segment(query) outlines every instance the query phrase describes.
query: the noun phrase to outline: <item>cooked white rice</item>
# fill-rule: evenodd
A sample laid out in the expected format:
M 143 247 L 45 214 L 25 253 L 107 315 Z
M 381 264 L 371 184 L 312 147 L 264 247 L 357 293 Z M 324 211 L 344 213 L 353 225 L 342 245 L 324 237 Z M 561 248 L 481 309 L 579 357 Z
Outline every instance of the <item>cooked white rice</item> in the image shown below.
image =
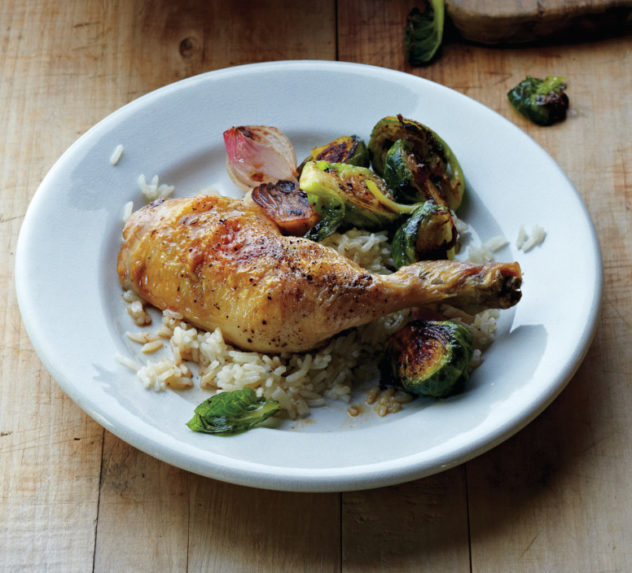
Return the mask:
M 133 211 L 134 206 L 133 201 L 129 201 L 124 205 L 123 214 L 123 222 L 126 222 L 131 215 Z
M 495 253 L 507 245 L 508 241 L 502 235 L 498 235 L 479 245 L 470 245 L 468 249 L 468 260 L 476 263 L 481 264 L 493 261 L 495 258 Z
M 141 174 L 137 179 L 137 183 L 143 195 L 148 202 L 151 202 L 161 198 L 166 198 L 172 195 L 175 188 L 174 186 L 160 183 L 158 174 L 153 176 L 150 182 L 147 182 L 145 175 Z
M 110 157 L 110 164 L 114 166 L 117 165 L 121 158 L 123 154 L 124 148 L 122 144 L 118 144 L 113 151 Z
M 520 228 L 516 244 L 517 248 L 522 250 L 524 252 L 528 252 L 543 242 L 546 237 L 546 231 L 541 226 L 535 225 L 532 229 L 530 234 L 528 234 L 523 226 Z
M 329 246 L 361 266 L 375 273 L 386 274 L 391 272 L 388 267 L 392 268 L 392 260 L 387 231 L 373 232 L 365 231 L 353 228 L 344 233 L 336 233 L 323 240 L 322 244 Z

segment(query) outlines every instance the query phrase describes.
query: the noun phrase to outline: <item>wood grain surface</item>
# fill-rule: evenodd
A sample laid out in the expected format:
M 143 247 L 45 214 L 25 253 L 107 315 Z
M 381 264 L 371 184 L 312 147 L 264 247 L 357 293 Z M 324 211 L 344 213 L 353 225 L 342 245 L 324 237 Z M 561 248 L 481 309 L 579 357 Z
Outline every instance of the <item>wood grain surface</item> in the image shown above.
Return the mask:
M 402 24 L 413 3 L 401 0 L 313 0 L 308 9 L 292 0 L 252 2 L 188 1 L 5 0 L 0 3 L 0 167 L 0 317 L 3 326 L 0 349 L 0 571 L 18 571 L 268 571 L 587 572 L 632 570 L 632 464 L 632 392 L 632 138 L 632 36 L 623 36 L 534 47 L 490 48 L 449 39 L 432 66 L 412 69 L 403 59 Z M 482 102 L 524 129 L 556 159 L 583 196 L 600 238 L 604 263 L 604 296 L 599 328 L 588 356 L 561 396 L 529 426 L 490 452 L 449 471 L 399 486 L 358 492 L 319 494 L 280 493 L 225 484 L 174 468 L 132 448 L 96 424 L 61 391 L 37 357 L 21 324 L 13 280 L 15 246 L 23 215 L 40 181 L 62 152 L 89 127 L 125 103 L 162 85 L 197 73 L 242 63 L 295 58 L 336 59 L 374 64 L 412 73 L 447 85 Z M 566 122 L 550 128 L 537 128 L 509 109 L 505 93 L 526 75 L 558 74 L 567 76 L 572 107 Z

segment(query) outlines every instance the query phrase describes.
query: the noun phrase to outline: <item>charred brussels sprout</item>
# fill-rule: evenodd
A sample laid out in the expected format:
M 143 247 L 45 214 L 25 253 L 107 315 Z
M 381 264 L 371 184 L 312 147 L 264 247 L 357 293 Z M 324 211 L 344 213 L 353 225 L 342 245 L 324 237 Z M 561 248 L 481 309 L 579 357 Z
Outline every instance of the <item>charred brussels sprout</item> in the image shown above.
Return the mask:
M 386 153 L 383 179 L 398 201 L 409 203 L 417 203 L 427 200 L 431 200 L 439 204 L 458 206 L 456 197 L 450 204 L 452 190 L 449 182 L 446 177 L 433 173 L 430 166 L 422 161 L 415 153 L 413 141 L 400 139 L 395 142 Z
M 413 206 L 396 203 L 383 180 L 368 168 L 339 163 L 331 163 L 324 161 L 305 163 L 299 182 L 300 188 L 307 193 L 309 201 L 321 216 L 321 223 L 324 218 L 323 205 L 333 206 L 338 198 L 344 209 L 341 217 L 339 207 L 333 211 L 339 219 L 337 227 L 340 223 L 370 230 L 386 228 L 403 214 L 408 214 L 415 210 Z
M 432 201 L 427 201 L 415 209 L 413 213 L 395 232 L 391 246 L 393 261 L 397 268 L 414 263 L 419 260 L 430 260 L 447 258 L 448 252 L 456 243 L 457 231 L 450 211 L 446 206 L 437 204 Z
M 529 76 L 508 92 L 508 98 L 513 107 L 524 116 L 538 125 L 547 126 L 565 119 L 567 110 L 569 106 L 569 99 L 565 92 L 566 87 L 565 78 L 556 76 L 548 76 L 543 79 Z
M 251 193 L 252 200 L 260 206 L 268 217 L 275 222 L 283 234 L 299 236 L 303 235 L 319 222 L 320 217 L 310 204 L 306 194 L 300 189 L 297 181 L 279 181 L 275 183 L 264 183 L 254 188 Z
M 368 167 L 370 163 L 368 149 L 364 141 L 355 135 L 338 137 L 325 145 L 312 149 L 310 155 L 302 163 L 299 167 L 299 175 L 307 161 L 327 161 L 331 163 L 345 163 L 364 167 Z
M 399 138 L 390 148 L 386 154 L 383 174 L 384 180 L 396 199 L 399 201 L 410 203 L 418 202 L 424 199 L 425 195 L 421 192 L 415 182 L 414 171 L 421 167 L 417 161 L 413 152 L 413 143 Z
M 468 367 L 473 354 L 472 335 L 468 328 L 452 321 L 429 321 L 417 320 L 409 323 L 389 338 L 382 370 L 382 383 L 386 385 L 398 386 L 415 395 L 438 398 L 444 397 L 454 393 L 469 376 Z
M 380 175 L 385 175 L 386 158 L 389 151 L 399 139 L 408 143 L 400 145 L 399 155 L 392 157 L 393 164 L 389 169 L 389 177 L 394 176 L 398 166 L 394 160 L 399 157 L 402 168 L 410 166 L 411 154 L 419 166 L 415 174 L 418 180 L 416 184 L 427 190 L 434 187 L 438 200 L 453 210 L 457 209 L 461 203 L 465 187 L 465 182 L 462 170 L 452 150 L 434 131 L 418 122 L 404 118 L 400 115 L 384 117 L 373 128 L 369 142 L 369 151 L 374 170 Z M 388 185 L 396 185 L 392 178 Z
M 442 42 L 445 13 L 444 0 L 426 0 L 420 3 L 421 8 L 416 6 L 410 11 L 407 17 L 404 36 L 405 40 L 405 55 L 407 60 L 411 65 L 416 66 L 427 64 L 433 59 Z

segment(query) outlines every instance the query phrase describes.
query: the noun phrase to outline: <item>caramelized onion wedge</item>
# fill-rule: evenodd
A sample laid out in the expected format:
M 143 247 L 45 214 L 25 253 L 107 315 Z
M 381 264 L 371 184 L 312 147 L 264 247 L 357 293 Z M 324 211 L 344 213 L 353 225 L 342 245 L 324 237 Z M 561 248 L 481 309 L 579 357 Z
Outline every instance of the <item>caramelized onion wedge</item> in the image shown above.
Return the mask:
M 223 134 L 227 156 L 227 169 L 230 176 L 237 186 L 244 190 L 249 190 L 262 183 L 273 182 L 281 180 L 293 180 L 297 178 L 296 163 L 296 158 L 293 146 L 287 137 L 278 128 L 267 126 L 240 126 L 226 130 Z
M 300 189 L 296 181 L 283 180 L 275 183 L 264 183 L 253 189 L 251 194 L 252 200 L 260 206 L 268 217 L 275 222 L 283 234 L 287 235 L 302 236 L 306 233 L 319 221 L 320 217 L 310 204 L 305 192 Z

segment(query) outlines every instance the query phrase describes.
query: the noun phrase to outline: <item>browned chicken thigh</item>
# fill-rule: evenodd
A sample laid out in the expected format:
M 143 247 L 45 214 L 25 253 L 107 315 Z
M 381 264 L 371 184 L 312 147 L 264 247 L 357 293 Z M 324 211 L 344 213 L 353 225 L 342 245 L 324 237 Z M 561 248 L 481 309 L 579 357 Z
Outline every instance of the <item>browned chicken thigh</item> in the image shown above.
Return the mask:
M 157 308 L 175 310 L 196 326 L 209 330 L 220 327 L 226 340 L 240 348 L 264 352 L 303 351 L 316 347 L 330 337 L 346 329 L 364 324 L 396 310 L 443 301 L 468 310 L 509 307 L 519 301 L 521 278 L 518 263 L 491 263 L 480 266 L 451 261 L 419 262 L 389 275 L 372 275 L 332 249 L 307 239 L 282 235 L 276 225 L 264 215 L 257 205 L 221 196 L 203 196 L 192 198 L 158 201 L 139 210 L 130 217 L 123 232 L 124 241 L 118 256 L 118 272 L 122 287 L 133 290 Z

